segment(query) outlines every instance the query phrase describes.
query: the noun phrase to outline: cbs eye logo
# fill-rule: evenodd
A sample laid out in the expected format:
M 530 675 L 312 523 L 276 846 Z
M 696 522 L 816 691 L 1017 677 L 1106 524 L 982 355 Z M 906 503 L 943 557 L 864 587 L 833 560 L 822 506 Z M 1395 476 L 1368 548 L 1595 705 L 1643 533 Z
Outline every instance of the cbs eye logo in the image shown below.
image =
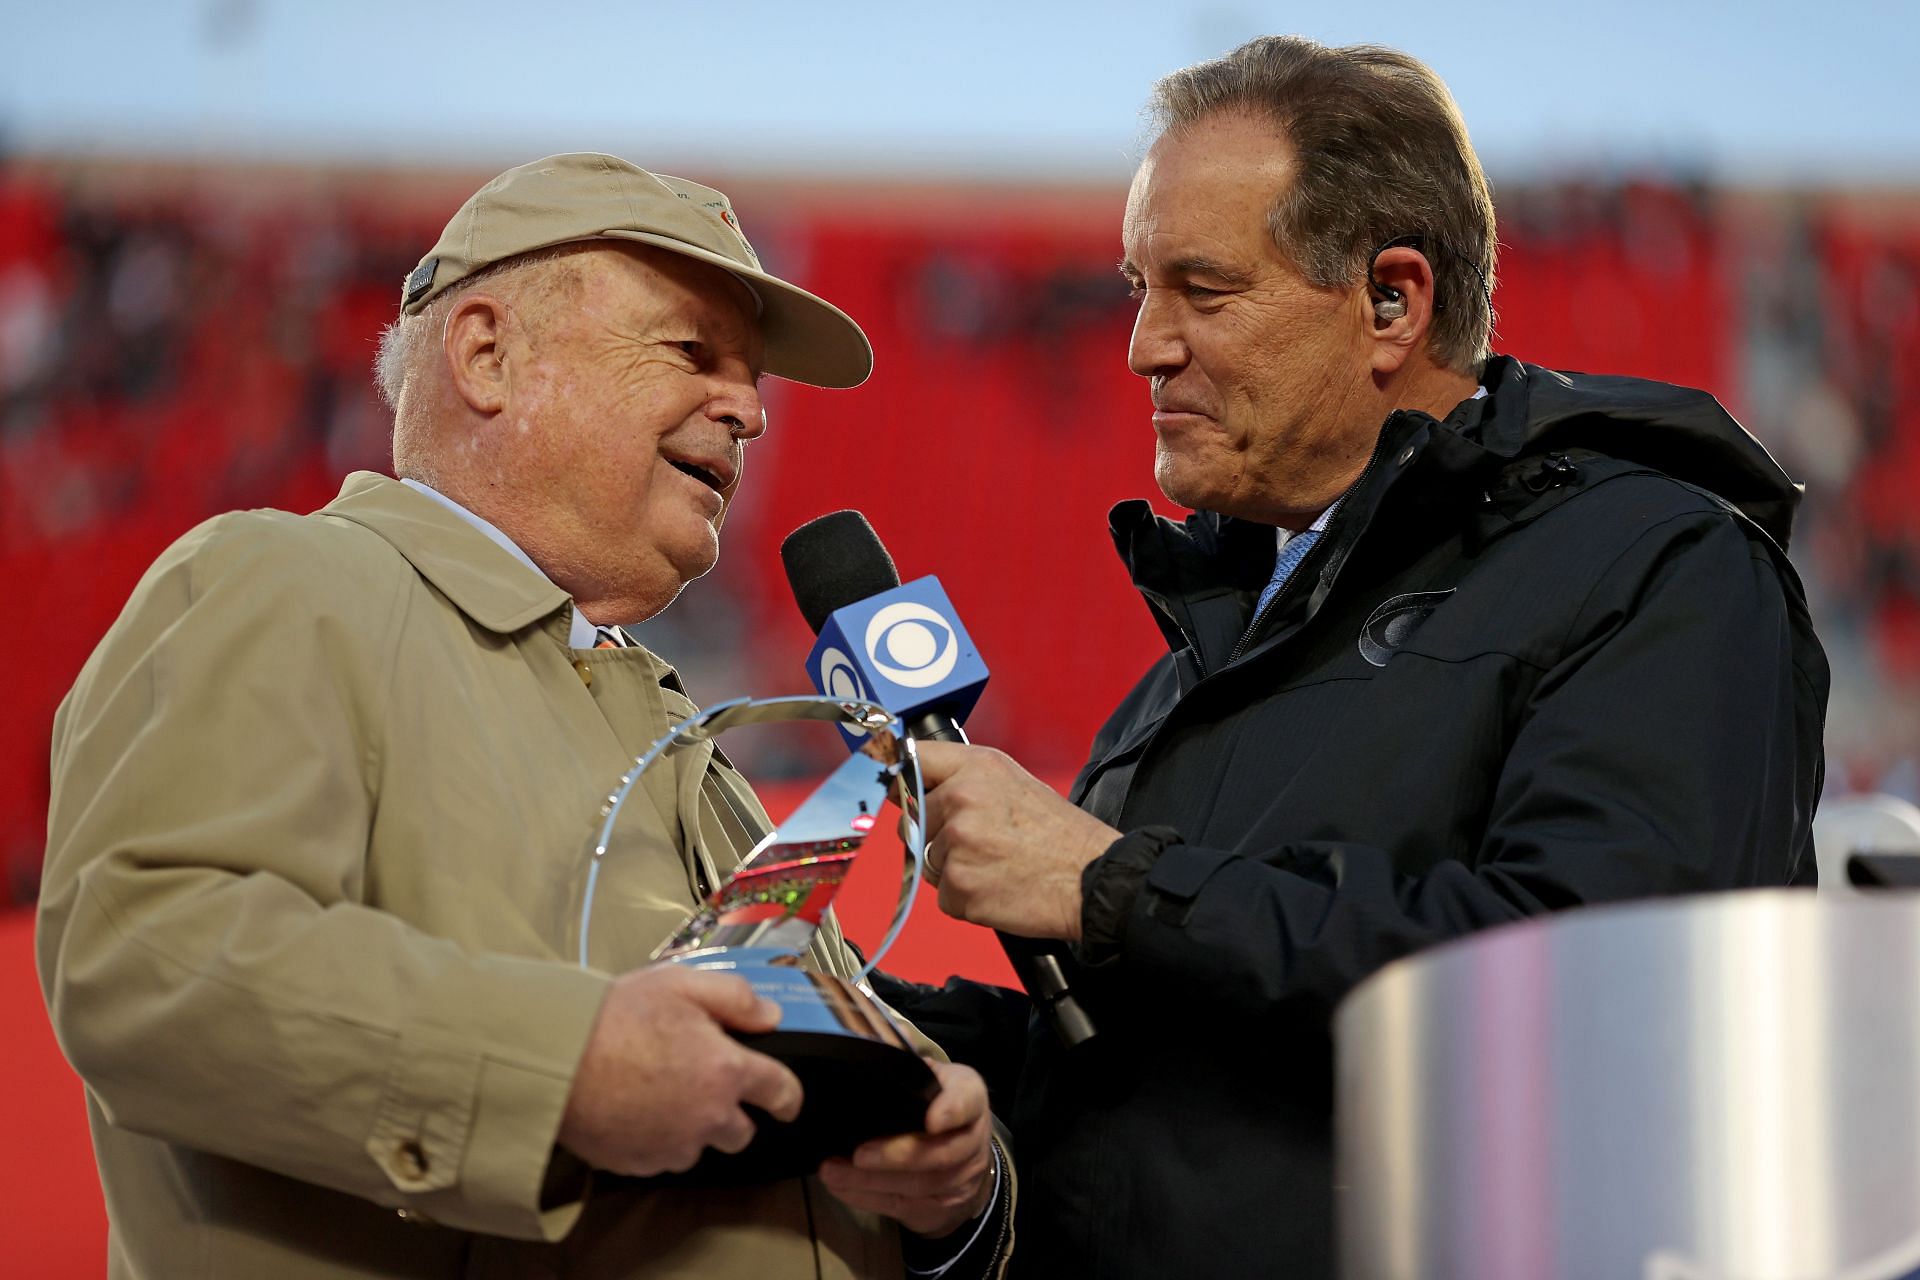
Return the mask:
M 900 686 L 915 689 L 934 686 L 953 672 L 960 654 L 954 627 L 935 610 L 915 602 L 898 602 L 880 609 L 867 624 L 864 640 L 867 655 L 878 674 Z
M 829 647 L 821 653 L 819 663 L 818 686 L 825 695 L 844 701 L 873 702 L 877 700 L 849 656 L 837 647 Z M 842 731 L 855 738 L 864 738 L 867 730 L 843 723 Z
M 849 656 L 838 648 L 830 647 L 821 653 L 818 684 L 823 693 L 831 697 L 847 701 L 873 701 L 874 697 Z

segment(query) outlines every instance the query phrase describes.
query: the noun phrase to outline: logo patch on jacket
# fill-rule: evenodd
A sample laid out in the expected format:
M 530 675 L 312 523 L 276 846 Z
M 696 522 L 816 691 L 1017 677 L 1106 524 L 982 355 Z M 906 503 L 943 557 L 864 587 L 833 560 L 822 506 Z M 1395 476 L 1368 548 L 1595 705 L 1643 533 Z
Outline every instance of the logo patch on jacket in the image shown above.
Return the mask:
M 1376 608 L 1363 625 L 1358 638 L 1359 651 L 1368 664 L 1383 668 L 1392 656 L 1455 589 L 1442 591 L 1410 593 L 1392 597 Z

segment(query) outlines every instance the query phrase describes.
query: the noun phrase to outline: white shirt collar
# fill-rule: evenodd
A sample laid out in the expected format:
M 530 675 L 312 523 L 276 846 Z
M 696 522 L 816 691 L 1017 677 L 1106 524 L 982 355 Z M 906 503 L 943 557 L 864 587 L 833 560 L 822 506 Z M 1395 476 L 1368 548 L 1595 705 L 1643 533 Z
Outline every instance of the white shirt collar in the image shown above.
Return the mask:
M 1345 495 L 1341 499 L 1337 499 L 1315 519 L 1306 531 L 1291 530 L 1284 527 L 1276 527 L 1276 550 L 1282 549 L 1294 538 L 1307 531 L 1319 533 L 1324 531 Z
M 499 528 L 435 489 L 414 479 L 402 478 L 401 483 L 439 502 L 466 521 L 544 580 L 551 581 L 531 558 Z M 596 644 L 596 627 L 574 607 L 570 617 L 569 646 L 573 648 L 590 649 Z

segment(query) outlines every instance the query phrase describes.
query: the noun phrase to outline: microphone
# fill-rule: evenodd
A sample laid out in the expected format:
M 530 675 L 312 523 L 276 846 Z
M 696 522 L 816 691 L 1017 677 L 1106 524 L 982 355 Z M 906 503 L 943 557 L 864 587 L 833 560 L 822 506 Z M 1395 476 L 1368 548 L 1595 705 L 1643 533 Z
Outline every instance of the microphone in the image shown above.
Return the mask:
M 863 515 L 856 511 L 840 511 L 813 520 L 788 536 L 780 550 L 798 606 L 818 638 L 807 662 L 815 687 L 831 696 L 875 701 L 897 713 L 915 738 L 967 743 L 960 722 L 972 711 L 989 676 L 938 580 L 930 576 L 903 585 L 892 559 Z M 850 745 L 858 746 L 859 734 L 848 731 Z
M 898 714 L 912 738 L 967 743 L 961 724 L 979 699 L 989 675 L 938 580 L 930 575 L 902 585 L 895 563 L 862 512 L 843 509 L 801 525 L 782 542 L 781 555 L 798 606 L 818 638 L 807 664 L 814 687 L 829 696 L 877 702 Z M 1057 943 L 997 933 L 1024 987 L 1069 1047 L 1093 1037 L 1095 1027 L 1070 990 Z M 862 735 L 842 727 L 843 735 L 856 750 Z

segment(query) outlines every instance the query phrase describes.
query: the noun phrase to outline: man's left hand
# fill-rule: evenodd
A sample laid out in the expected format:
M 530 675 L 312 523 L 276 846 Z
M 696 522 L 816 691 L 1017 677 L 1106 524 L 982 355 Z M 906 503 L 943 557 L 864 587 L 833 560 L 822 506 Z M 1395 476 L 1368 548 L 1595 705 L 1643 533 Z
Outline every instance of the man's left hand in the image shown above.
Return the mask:
M 950 1233 L 985 1210 L 993 1190 L 990 1116 L 984 1083 L 975 1071 L 963 1065 L 929 1060 L 942 1088 L 927 1110 L 925 1132 L 871 1140 L 855 1149 L 850 1158 L 827 1160 L 818 1171 L 822 1182 L 836 1197 L 851 1206 L 893 1218 L 909 1230 L 932 1239 Z
M 1081 906 L 1080 875 L 1122 834 L 1074 806 L 1003 753 L 989 748 L 923 741 L 916 746 L 928 790 L 926 815 L 930 880 L 939 888 L 939 906 L 952 917 L 1026 937 L 1079 940 Z

